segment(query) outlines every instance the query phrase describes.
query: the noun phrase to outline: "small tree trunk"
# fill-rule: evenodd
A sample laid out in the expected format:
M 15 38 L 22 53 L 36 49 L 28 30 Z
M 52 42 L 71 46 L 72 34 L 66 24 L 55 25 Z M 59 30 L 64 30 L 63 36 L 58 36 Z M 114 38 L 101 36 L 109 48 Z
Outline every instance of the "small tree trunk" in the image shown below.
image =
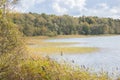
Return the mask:
M 4 3 L 3 8 L 3 18 L 7 17 L 6 16 L 6 5 Z

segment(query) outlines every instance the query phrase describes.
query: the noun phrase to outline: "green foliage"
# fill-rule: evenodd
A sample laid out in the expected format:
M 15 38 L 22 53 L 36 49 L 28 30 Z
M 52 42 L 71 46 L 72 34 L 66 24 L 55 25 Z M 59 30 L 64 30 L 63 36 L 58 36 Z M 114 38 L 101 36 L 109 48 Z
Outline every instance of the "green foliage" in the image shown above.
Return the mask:
M 17 28 L 13 23 L 9 22 L 5 19 L 1 20 L 0 21 L 0 44 L 1 42 L 0 47 L 0 54 L 6 53 L 10 53 L 10 51 L 14 50 L 16 48 L 21 45 L 21 43 L 18 35 L 20 34 Z
M 15 67 L 11 69 L 13 70 L 8 70 L 7 74 L 8 73 L 10 73 L 6 75 L 8 76 L 4 76 L 4 78 L 0 80 L 110 80 L 110 77 L 109 79 L 106 73 L 97 74 L 91 73 L 90 73 L 86 70 L 88 69 L 82 68 L 73 68 L 66 64 L 65 63 L 60 65 L 61 64 L 59 64 L 54 61 L 52 61 L 48 58 L 37 58 L 39 59 L 29 58 L 31 59 L 27 59 L 26 61 L 19 63 L 21 64 L 15 65 L 14 65 Z M 5 72 L 4 75 L 6 74 Z
M 15 71 L 16 67 L 16 65 L 17 65 L 24 59 L 26 55 L 23 53 L 25 53 L 25 52 L 24 48 L 25 49 L 22 39 L 21 41 L 20 33 L 16 25 L 11 22 L 7 19 L 3 18 L 5 19 L 1 18 L 0 21 L 0 80 L 8 80 L 11 76 L 9 75 L 13 74 L 11 72 Z M 24 54 L 24 57 L 23 55 Z
M 43 13 L 43 14 L 30 13 L 26 14 L 20 13 L 16 13 L 14 14 L 10 14 L 10 18 L 12 18 L 12 21 L 17 25 L 21 27 L 19 27 L 21 32 L 22 32 L 27 36 L 37 36 L 42 35 L 49 36 L 64 35 L 81 34 L 88 35 L 105 34 L 119 34 L 120 32 L 120 20 L 118 19 L 105 18 L 91 17 L 84 17 L 86 16 L 78 17 L 79 18 L 66 15 L 60 16 L 51 15 L 47 15 Z
M 14 73 L 15 74 L 16 69 L 17 71 L 16 67 L 20 62 L 24 60 L 25 56 L 25 54 L 23 58 L 23 54 L 25 53 L 24 47 L 25 48 L 21 39 L 20 34 L 20 33 L 17 26 L 12 22 L 9 19 L 6 14 L 7 12 L 5 6 L 8 6 L 9 1 L 12 3 L 13 2 L 18 1 L 16 0 L 1 0 L 0 3 L 0 80 L 11 80 L 12 77 L 17 75 L 12 75 L 11 75 L 13 71 Z

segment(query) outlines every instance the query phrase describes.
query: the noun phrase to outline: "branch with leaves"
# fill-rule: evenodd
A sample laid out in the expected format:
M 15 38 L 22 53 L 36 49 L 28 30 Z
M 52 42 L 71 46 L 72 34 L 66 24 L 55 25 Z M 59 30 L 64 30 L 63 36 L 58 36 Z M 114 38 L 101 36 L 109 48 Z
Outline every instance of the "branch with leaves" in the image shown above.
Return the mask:
M 11 6 L 12 6 L 18 3 L 19 0 L 1 0 L 0 3 L 0 17 L 5 17 L 7 12 Z

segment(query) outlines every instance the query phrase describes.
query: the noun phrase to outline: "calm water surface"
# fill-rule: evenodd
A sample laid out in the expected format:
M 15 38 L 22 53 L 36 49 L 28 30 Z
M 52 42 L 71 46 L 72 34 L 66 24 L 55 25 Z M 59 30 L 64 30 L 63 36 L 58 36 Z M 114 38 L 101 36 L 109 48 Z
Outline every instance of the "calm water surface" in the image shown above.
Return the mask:
M 80 44 L 69 45 L 70 48 L 72 46 L 77 47 L 96 47 L 101 49 L 97 52 L 93 52 L 91 55 L 91 53 L 81 54 L 64 54 L 63 56 L 57 55 L 51 55 L 50 57 L 58 61 L 63 60 L 68 61 L 66 62 L 70 62 L 74 60 L 74 64 L 79 66 L 84 65 L 89 68 L 92 69 L 94 69 L 94 71 L 101 71 L 101 70 L 111 73 L 113 72 L 117 74 L 120 73 L 120 36 L 104 36 L 100 37 L 96 37 L 80 38 L 74 38 L 58 39 L 46 40 L 49 42 L 79 42 Z

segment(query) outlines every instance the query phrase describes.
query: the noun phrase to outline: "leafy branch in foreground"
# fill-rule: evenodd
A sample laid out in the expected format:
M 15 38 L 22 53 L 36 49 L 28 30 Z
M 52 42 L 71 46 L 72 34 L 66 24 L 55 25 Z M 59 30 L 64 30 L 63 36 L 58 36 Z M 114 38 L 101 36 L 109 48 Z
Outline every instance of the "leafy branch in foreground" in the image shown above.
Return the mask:
M 25 53 L 25 49 L 22 39 L 21 41 L 21 36 L 17 26 L 9 20 L 9 19 L 6 14 L 7 12 L 7 8 L 5 7 L 9 6 L 8 3 L 12 4 L 12 3 L 17 1 L 14 0 L 1 0 L 0 3 L 0 80 L 7 80 L 12 76 L 10 75 L 14 73 L 11 72 L 14 72 L 16 68 L 16 67 L 20 62 L 24 60 Z M 24 53 L 24 57 L 23 55 Z

